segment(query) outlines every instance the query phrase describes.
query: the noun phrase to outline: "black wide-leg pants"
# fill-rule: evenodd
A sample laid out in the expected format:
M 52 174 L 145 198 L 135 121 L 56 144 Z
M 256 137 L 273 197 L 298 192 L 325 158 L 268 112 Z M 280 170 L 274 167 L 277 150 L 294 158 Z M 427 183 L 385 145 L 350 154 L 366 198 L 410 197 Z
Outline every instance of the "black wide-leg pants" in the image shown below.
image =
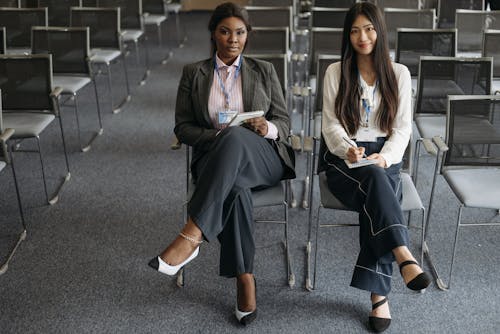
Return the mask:
M 274 186 L 281 180 L 284 170 L 280 157 L 272 145 L 272 141 L 264 138 L 243 127 L 231 127 L 223 130 L 217 137 L 210 150 L 195 163 L 196 187 L 187 207 L 188 215 L 201 230 L 205 239 L 211 241 L 217 238 L 221 244 L 220 255 L 220 276 L 233 277 L 243 273 L 252 273 L 255 248 L 253 234 L 254 230 L 253 207 L 251 189 Z
M 329 189 L 343 204 L 359 213 L 360 233 L 359 232 L 360 250 L 351 281 L 351 286 L 385 296 L 391 291 L 392 263 L 395 259 L 391 250 L 399 246 L 408 245 L 408 234 L 400 204 L 402 193 L 400 173 L 401 163 L 393 165 L 386 169 L 373 165 L 349 169 L 343 160 L 332 154 L 328 153 L 323 157 L 328 164 L 326 174 Z M 358 146 L 363 146 L 367 155 L 380 152 L 386 138 L 379 138 L 377 142 L 357 142 Z

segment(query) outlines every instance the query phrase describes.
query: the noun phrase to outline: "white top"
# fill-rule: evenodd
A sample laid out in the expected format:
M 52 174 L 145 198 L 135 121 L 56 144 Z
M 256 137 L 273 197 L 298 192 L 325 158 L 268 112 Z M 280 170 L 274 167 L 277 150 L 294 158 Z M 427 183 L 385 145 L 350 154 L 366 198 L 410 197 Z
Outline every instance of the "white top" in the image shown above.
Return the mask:
M 385 160 L 388 167 L 401 161 L 409 141 L 412 129 L 412 90 L 410 73 L 406 66 L 396 63 L 392 63 L 395 76 L 397 80 L 399 93 L 398 110 L 394 121 L 392 134 L 385 143 L 380 153 Z M 337 62 L 329 66 L 326 71 L 323 86 L 322 134 L 329 151 L 343 159 L 347 159 L 346 154 L 350 146 L 342 137 L 349 137 L 337 118 L 334 111 L 334 107 L 340 81 L 341 63 Z M 386 137 L 388 134 L 380 130 L 376 123 L 376 116 L 380 102 L 380 93 L 376 86 L 368 86 L 360 76 L 361 82 L 361 86 L 365 88 L 364 96 L 374 97 L 372 112 L 370 114 L 368 126 L 375 131 L 377 137 Z M 366 115 L 360 100 L 360 106 L 361 118 L 364 122 Z M 375 88 L 375 94 L 372 93 Z

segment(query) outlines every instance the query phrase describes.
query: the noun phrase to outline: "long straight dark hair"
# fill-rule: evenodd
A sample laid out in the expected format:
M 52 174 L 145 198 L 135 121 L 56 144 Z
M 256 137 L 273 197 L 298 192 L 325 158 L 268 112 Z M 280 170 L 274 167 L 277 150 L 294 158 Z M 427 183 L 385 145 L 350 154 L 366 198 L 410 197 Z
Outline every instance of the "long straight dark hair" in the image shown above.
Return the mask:
M 361 2 L 352 6 L 346 15 L 344 23 L 341 56 L 341 74 L 338 93 L 335 102 L 335 114 L 344 128 L 350 136 L 354 136 L 359 128 L 361 119 L 360 110 L 360 100 L 362 88 L 359 82 L 359 71 L 357 65 L 357 55 L 351 44 L 350 35 L 352 24 L 359 15 L 364 15 L 373 25 L 377 34 L 377 39 L 371 55 L 373 58 L 377 81 L 377 86 L 380 92 L 381 99 L 377 115 L 377 123 L 380 129 L 390 135 L 398 107 L 398 90 L 396 78 L 391 63 L 387 41 L 387 33 L 384 20 L 380 11 L 376 6 L 368 2 Z

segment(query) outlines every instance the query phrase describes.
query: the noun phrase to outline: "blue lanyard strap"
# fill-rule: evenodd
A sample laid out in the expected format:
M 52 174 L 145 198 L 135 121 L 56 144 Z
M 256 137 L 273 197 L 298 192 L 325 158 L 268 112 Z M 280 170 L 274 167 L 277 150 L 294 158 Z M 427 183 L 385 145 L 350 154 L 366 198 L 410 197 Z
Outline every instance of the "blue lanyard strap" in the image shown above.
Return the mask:
M 367 127 L 369 123 L 369 117 L 372 110 L 372 104 L 376 103 L 375 102 L 375 93 L 378 85 L 378 81 L 377 81 L 373 90 L 371 102 L 373 103 L 369 104 L 368 103 L 367 98 L 362 98 L 362 105 L 365 111 L 366 117 L 365 124 L 363 125 Z M 363 87 L 362 86 L 363 90 L 368 89 L 364 87 Z M 360 79 L 361 81 L 361 76 Z
M 216 56 L 214 53 L 214 63 L 215 69 L 217 73 L 219 84 L 225 97 L 225 108 L 229 110 L 229 95 L 230 91 L 227 91 L 225 86 L 223 82 L 219 71 L 219 67 L 217 63 Z M 231 85 L 231 91 L 234 86 L 235 86 L 241 67 L 242 59 L 243 58 L 240 54 L 240 58 L 237 66 L 236 69 L 234 77 L 234 83 L 232 87 Z

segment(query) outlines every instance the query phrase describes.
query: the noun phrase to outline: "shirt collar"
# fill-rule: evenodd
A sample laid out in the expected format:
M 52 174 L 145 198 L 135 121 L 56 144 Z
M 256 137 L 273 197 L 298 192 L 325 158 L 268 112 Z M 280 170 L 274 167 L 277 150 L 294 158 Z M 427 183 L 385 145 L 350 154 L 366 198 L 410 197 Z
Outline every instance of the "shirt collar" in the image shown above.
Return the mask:
M 238 69 L 240 62 L 240 57 L 242 57 L 241 53 L 230 66 L 227 65 L 218 57 L 217 52 L 215 58 L 217 65 L 217 67 L 220 68 L 228 68 L 233 67 L 236 69 Z

